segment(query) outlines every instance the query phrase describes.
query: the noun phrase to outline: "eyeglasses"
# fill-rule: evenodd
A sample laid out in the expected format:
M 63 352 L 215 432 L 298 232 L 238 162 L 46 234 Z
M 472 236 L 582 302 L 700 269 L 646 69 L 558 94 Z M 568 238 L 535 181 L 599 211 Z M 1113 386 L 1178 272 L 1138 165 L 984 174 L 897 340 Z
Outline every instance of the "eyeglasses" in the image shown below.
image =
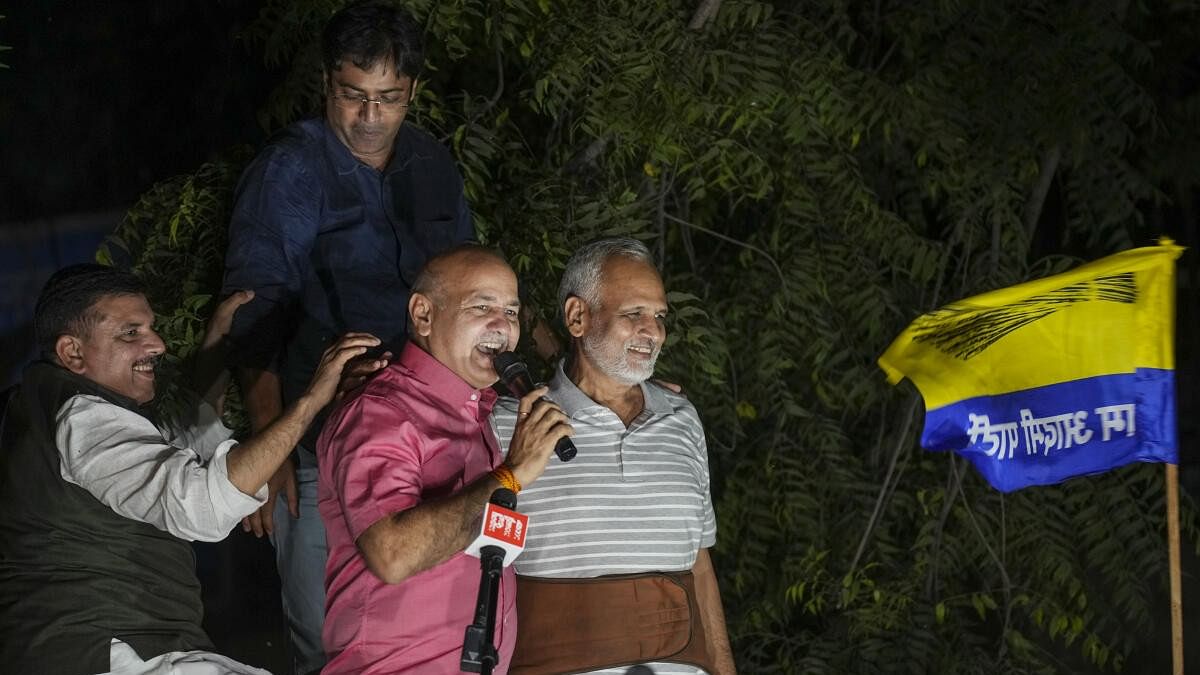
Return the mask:
M 330 95 L 333 101 L 340 108 L 351 110 L 359 109 L 370 102 L 376 104 L 377 109 L 385 113 L 397 113 L 410 107 L 407 98 L 396 96 L 382 96 L 378 98 L 369 98 L 356 94 L 338 93 Z

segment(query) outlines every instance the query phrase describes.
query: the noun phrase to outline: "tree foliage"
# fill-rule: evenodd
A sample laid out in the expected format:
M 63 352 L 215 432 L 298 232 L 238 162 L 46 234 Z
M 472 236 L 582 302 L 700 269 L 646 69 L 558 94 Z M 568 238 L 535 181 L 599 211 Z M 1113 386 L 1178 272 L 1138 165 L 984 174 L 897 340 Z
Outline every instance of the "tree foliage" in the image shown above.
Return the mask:
M 886 387 L 874 360 L 912 317 L 950 300 L 1065 269 L 1079 260 L 1150 242 L 1169 198 L 1185 201 L 1198 184 L 1194 161 L 1200 110 L 1187 64 L 1200 15 L 1194 4 L 964 0 L 765 2 L 746 0 L 503 0 L 412 1 L 406 4 L 427 28 L 429 63 L 410 119 L 445 140 L 461 164 L 480 239 L 501 247 L 527 285 L 535 312 L 553 322 L 556 280 L 572 248 L 601 234 L 628 234 L 645 240 L 657 255 L 671 293 L 672 319 L 661 375 L 684 384 L 706 421 L 720 530 L 716 559 L 739 665 L 744 672 L 1118 672 L 1148 653 L 1143 637 L 1165 624 L 1160 599 L 1167 583 L 1161 469 L 1143 465 L 1006 496 L 992 491 L 954 456 L 923 453 L 916 445 L 921 409 L 914 391 Z M 157 186 L 135 209 L 118 236 L 162 294 L 154 297 L 175 346 L 192 344 L 199 300 L 216 290 L 235 162 L 206 165 L 196 174 Z M 338 2 L 269 0 L 248 36 L 270 64 L 288 67 L 260 120 L 276 128 L 320 104 L 317 33 Z M 1190 542 L 1198 539 L 1190 500 L 1183 523 Z
M 96 256 L 100 263 L 128 267 L 147 285 L 148 300 L 156 312 L 155 328 L 168 347 L 164 361 L 157 370 L 162 377 L 157 404 L 167 419 L 178 419 L 192 398 L 190 388 L 181 386 L 180 379 L 187 371 L 180 366 L 194 356 L 204 337 L 205 322 L 216 306 L 215 296 L 220 291 L 227 240 L 226 226 L 230 216 L 235 183 L 251 154 L 246 147 L 229 150 L 224 158 L 205 164 L 192 174 L 175 177 L 154 186 L 130 209 L 116 232 L 105 239 Z M 235 391 L 228 422 L 244 430 L 244 421 Z

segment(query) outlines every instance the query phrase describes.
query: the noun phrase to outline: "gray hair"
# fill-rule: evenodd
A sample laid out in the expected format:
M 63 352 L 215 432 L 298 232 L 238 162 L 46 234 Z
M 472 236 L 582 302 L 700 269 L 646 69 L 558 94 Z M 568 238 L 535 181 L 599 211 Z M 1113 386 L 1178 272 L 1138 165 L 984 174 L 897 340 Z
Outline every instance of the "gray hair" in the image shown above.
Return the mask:
M 599 305 L 603 266 L 612 257 L 621 256 L 644 262 L 655 268 L 653 257 L 648 248 L 640 241 L 625 237 L 608 237 L 588 243 L 577 250 L 567 262 L 558 290 L 558 308 L 561 313 L 567 299 L 573 296 L 580 298 L 590 306 L 594 307 Z

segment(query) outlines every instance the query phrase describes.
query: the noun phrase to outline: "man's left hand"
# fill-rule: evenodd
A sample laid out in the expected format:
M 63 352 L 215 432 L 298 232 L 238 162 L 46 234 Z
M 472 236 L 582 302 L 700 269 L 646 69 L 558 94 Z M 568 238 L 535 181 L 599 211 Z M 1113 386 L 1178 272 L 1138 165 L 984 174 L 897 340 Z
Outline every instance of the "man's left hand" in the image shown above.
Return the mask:
M 208 322 L 202 342 L 195 355 L 193 362 L 193 389 L 214 407 L 220 415 L 223 408 L 224 393 L 228 383 L 228 374 L 224 365 L 225 339 L 231 328 L 234 315 L 239 307 L 252 300 L 255 294 L 253 290 L 242 290 L 233 293 L 221 302 Z
M 253 299 L 255 294 L 253 290 L 241 290 L 233 293 L 222 301 L 218 306 L 207 324 L 204 337 L 200 347 L 201 351 L 216 348 L 228 334 L 232 325 L 233 316 L 238 308 Z

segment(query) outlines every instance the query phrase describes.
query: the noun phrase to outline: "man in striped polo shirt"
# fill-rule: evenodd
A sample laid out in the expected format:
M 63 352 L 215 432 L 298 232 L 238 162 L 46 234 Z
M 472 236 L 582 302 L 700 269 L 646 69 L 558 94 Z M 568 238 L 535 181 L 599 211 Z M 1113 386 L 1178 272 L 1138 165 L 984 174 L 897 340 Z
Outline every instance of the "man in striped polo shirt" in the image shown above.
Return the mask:
M 711 501 L 705 435 L 696 410 L 686 399 L 649 381 L 665 335 L 666 295 L 648 248 L 634 239 L 608 238 L 584 246 L 569 259 L 559 290 L 559 305 L 572 340 L 568 357 L 556 367 L 547 395 L 569 415 L 579 455 L 569 463 L 552 460 L 537 483 L 519 494 L 519 510 L 531 516 L 526 548 L 517 561 L 519 627 L 513 673 L 575 672 L 591 669 L 602 673 L 653 672 L 658 674 L 735 673 L 717 582 L 707 549 L 715 543 L 716 523 Z M 501 399 L 492 415 L 505 453 L 521 410 L 516 399 Z

